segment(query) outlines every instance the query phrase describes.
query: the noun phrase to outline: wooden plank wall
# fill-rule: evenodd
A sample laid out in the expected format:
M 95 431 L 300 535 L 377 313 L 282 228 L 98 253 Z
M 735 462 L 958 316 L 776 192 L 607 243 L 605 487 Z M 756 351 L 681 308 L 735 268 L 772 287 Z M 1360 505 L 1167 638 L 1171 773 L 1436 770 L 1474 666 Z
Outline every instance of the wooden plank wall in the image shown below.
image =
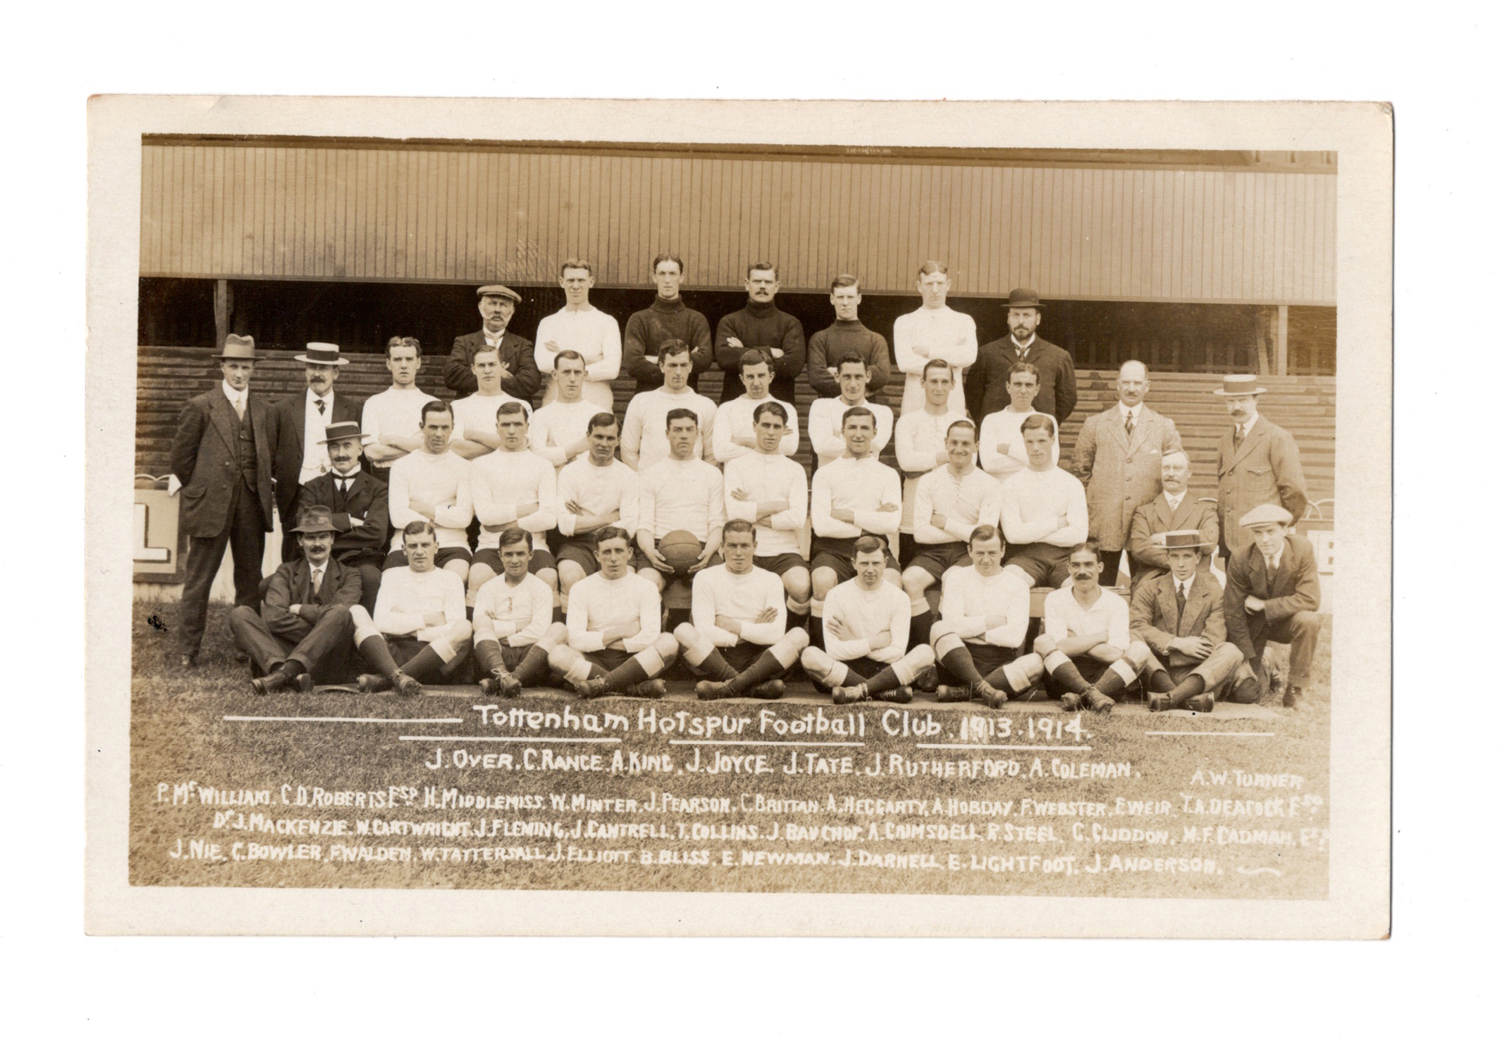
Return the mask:
M 732 157 L 305 146 L 150 143 L 143 147 L 141 272 L 143 276 L 551 284 L 559 261 L 573 254 L 592 260 L 601 286 L 647 285 L 650 257 L 667 248 L 684 255 L 690 288 L 740 288 L 749 261 L 771 259 L 787 291 L 825 290 L 833 274 L 853 270 L 869 292 L 910 292 L 917 266 L 927 257 L 947 261 L 960 295 L 1002 296 L 1019 284 L 1052 298 L 1332 305 L 1335 300 L 1336 175 L 1239 169 L 1014 166 L 840 157 Z

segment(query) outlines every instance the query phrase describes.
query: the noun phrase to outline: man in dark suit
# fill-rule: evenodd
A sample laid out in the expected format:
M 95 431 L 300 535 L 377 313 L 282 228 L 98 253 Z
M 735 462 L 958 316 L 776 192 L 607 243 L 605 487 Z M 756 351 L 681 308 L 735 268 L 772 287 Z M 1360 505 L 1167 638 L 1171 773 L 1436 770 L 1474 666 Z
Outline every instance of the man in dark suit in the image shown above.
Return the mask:
M 964 385 L 966 402 L 974 421 L 982 423 L 984 417 L 1008 406 L 1010 400 L 1007 385 L 1008 370 L 1016 361 L 1027 361 L 1037 367 L 1039 388 L 1031 408 L 1049 414 L 1062 424 L 1075 408 L 1078 398 L 1072 357 L 1066 350 L 1036 336 L 1043 305 L 1034 290 L 1013 289 L 1006 304 L 1010 336 L 980 346 L 975 364 L 966 375 Z
M 1204 539 L 1197 529 L 1161 532 L 1152 540 L 1169 558 L 1169 571 L 1142 582 L 1131 597 L 1130 626 L 1132 636 L 1148 645 L 1152 653 L 1144 668 L 1151 712 L 1183 707 L 1199 712 L 1212 712 L 1217 694 L 1234 678 L 1235 684 L 1227 700 L 1254 701 L 1259 695 L 1259 686 L 1248 669 L 1241 669 L 1245 657 L 1237 646 L 1226 641 L 1222 589 L 1211 573 L 1199 569 L 1204 549 L 1213 550 L 1213 543 Z
M 361 605 L 373 612 L 390 533 L 387 485 L 360 467 L 362 439 L 361 427 L 353 423 L 333 423 L 328 426 L 324 440 L 333 467 L 329 473 L 314 479 L 302 488 L 301 499 L 304 508 L 319 506 L 330 509 L 332 523 L 337 532 L 333 545 L 333 556 L 343 566 L 358 569 L 362 587 Z
M 1212 392 L 1223 398 L 1235 429 L 1225 434 L 1218 445 L 1218 511 L 1222 555 L 1227 560 L 1251 542 L 1241 519 L 1264 502 L 1277 504 L 1291 514 L 1290 524 L 1301 518 L 1309 504 L 1298 448 L 1291 434 L 1258 414 L 1258 397 L 1263 391 L 1254 375 L 1231 375 L 1224 378 L 1223 387 Z
M 327 425 L 336 422 L 360 422 L 363 400 L 345 395 L 336 395 L 333 388 L 340 372 L 349 362 L 340 355 L 339 345 L 327 343 L 309 343 L 304 354 L 294 356 L 305 365 L 306 390 L 279 400 L 268 411 L 268 439 L 277 510 L 284 531 L 298 517 L 300 486 L 330 471 L 331 465 L 324 442 Z M 282 544 L 282 558 L 285 563 L 296 559 L 300 554 L 294 538 L 284 537 Z
M 227 548 L 232 554 L 237 605 L 252 607 L 257 603 L 266 532 L 272 528 L 272 486 L 265 405 L 248 389 L 256 358 L 253 339 L 230 334 L 217 358 L 224 378 L 219 386 L 188 401 L 180 414 L 172 446 L 169 493 L 181 495 L 179 525 L 188 539 L 186 573 L 179 611 L 178 638 L 181 666 L 195 665 L 203 637 L 210 588 Z
M 1239 522 L 1254 540 L 1235 553 L 1228 563 L 1224 601 L 1225 622 L 1228 635 L 1254 669 L 1262 690 L 1269 686 L 1262 656 L 1265 644 L 1270 640 L 1290 643 L 1290 670 L 1282 705 L 1294 708 L 1309 681 L 1320 632 L 1320 584 L 1314 550 L 1310 541 L 1286 530 L 1293 522 L 1292 514 L 1280 506 L 1267 502 L 1246 513 Z
M 349 609 L 361 599 L 361 574 L 331 558 L 336 532 L 328 508 L 317 506 L 304 509 L 295 531 L 304 558 L 281 565 L 272 576 L 259 611 L 247 606 L 236 606 L 228 621 L 237 646 L 251 655 L 253 691 L 263 696 L 295 685 L 304 693 L 311 693 L 316 678 L 337 683 L 352 663 L 352 637 L 354 629 Z
M 1176 451 L 1162 455 L 1160 468 L 1162 492 L 1149 502 L 1137 507 L 1131 520 L 1128 544 L 1132 594 L 1147 580 L 1166 574 L 1170 569 L 1166 550 L 1152 537 L 1168 531 L 1197 530 L 1202 534 L 1202 541 L 1212 549 L 1200 557 L 1200 573 L 1209 574 L 1212 550 L 1220 541 L 1215 499 L 1209 498 L 1190 498 L 1186 492 L 1192 469 L 1186 452 Z
M 501 387 L 504 392 L 533 406 L 543 378 L 537 368 L 532 341 L 507 331 L 508 324 L 522 298 L 520 294 L 501 284 L 481 286 L 477 291 L 479 299 L 478 308 L 484 322 L 481 329 L 456 338 L 443 372 L 444 383 L 460 397 L 477 393 L 479 383 L 472 369 L 474 354 L 485 345 L 498 350 L 501 367 Z

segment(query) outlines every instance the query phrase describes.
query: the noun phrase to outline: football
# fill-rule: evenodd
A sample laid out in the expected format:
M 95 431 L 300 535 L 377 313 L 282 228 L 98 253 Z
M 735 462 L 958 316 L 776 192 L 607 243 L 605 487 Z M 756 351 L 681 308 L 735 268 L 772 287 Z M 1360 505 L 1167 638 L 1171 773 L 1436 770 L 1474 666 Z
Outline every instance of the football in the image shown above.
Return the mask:
M 686 575 L 689 568 L 696 563 L 703 549 L 702 543 L 690 532 L 679 530 L 667 533 L 659 540 L 657 548 L 659 554 L 667 560 L 680 575 Z

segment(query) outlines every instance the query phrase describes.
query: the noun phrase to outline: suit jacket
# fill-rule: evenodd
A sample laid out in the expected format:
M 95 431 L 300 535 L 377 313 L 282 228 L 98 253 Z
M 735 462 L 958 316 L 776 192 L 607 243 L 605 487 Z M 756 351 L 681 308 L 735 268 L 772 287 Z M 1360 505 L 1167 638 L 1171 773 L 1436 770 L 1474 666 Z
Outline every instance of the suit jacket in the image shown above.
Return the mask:
M 271 473 L 275 482 L 275 502 L 285 530 L 296 524 L 296 513 L 304 451 L 305 415 L 307 391 L 305 387 L 295 393 L 274 403 L 268 410 L 268 439 Z M 333 410 L 328 422 L 361 422 L 363 399 L 338 392 L 335 386 Z
M 235 484 L 242 481 L 259 506 L 264 530 L 271 530 L 272 496 L 271 454 L 267 440 L 267 409 L 256 392 L 247 393 L 246 419 L 240 420 L 218 384 L 212 390 L 188 400 L 181 411 L 171 450 L 171 469 L 183 486 L 180 492 L 180 527 L 189 536 L 210 538 L 219 535 L 230 521 L 229 508 Z
M 1313 546 L 1309 540 L 1297 535 L 1288 535 L 1274 583 L 1268 581 L 1265 558 L 1253 543 L 1235 552 L 1227 567 L 1224 600 L 1225 622 L 1229 639 L 1237 645 L 1249 661 L 1256 659 L 1256 645 L 1264 646 L 1267 628 L 1301 611 L 1318 611 L 1320 603 L 1320 584 Z M 1248 595 L 1265 601 L 1263 612 L 1247 613 L 1244 602 Z
M 325 505 L 332 511 L 332 522 L 339 532 L 335 540 L 333 555 L 340 562 L 352 566 L 363 563 L 378 565 L 384 561 L 389 535 L 388 486 L 362 467 L 341 503 L 333 473 L 324 474 L 303 486 L 301 500 L 302 506 Z M 362 522 L 359 527 L 350 522 L 356 519 Z
M 1144 581 L 1167 572 L 1169 568 L 1166 550 L 1151 543 L 1151 536 L 1162 532 L 1195 529 L 1201 533 L 1202 540 L 1211 547 L 1218 544 L 1218 525 L 1215 499 L 1206 498 L 1194 499 L 1186 493 L 1176 511 L 1172 510 L 1163 491 L 1151 502 L 1138 507 L 1133 515 L 1128 543 L 1132 576 L 1132 592 Z M 1204 549 L 1199 568 L 1199 575 L 1209 575 L 1213 548 Z
M 1174 578 L 1170 573 L 1156 576 L 1142 583 L 1132 594 L 1130 627 L 1133 636 L 1145 642 L 1156 655 L 1172 667 L 1193 666 L 1202 662 L 1169 647 L 1170 642 L 1179 637 L 1205 636 L 1216 646 L 1227 641 L 1223 590 L 1211 574 L 1200 572 L 1195 575 L 1179 619 Z
M 1010 403 L 1007 381 L 1010 369 L 1017 359 L 1014 344 L 1008 336 L 980 346 L 974 365 L 965 376 L 964 386 L 967 405 L 976 422 L 982 422 L 984 416 L 1007 407 Z M 1034 410 L 1054 416 L 1060 424 L 1073 412 L 1078 400 L 1073 359 L 1063 348 L 1037 337 L 1029 348 L 1026 360 L 1039 369 L 1039 390 L 1032 406 Z
M 320 587 L 314 591 L 311 586 L 311 569 L 304 557 L 279 566 L 268 581 L 261 607 L 261 614 L 268 627 L 275 635 L 295 644 L 303 639 L 328 607 L 339 605 L 350 607 L 359 603 L 362 593 L 362 580 L 357 569 L 331 559 L 327 566 Z M 289 609 L 292 604 L 302 605 L 298 613 L 294 613 Z
M 1073 471 L 1087 486 L 1090 533 L 1104 550 L 1113 551 L 1126 547 L 1133 517 L 1138 507 L 1151 502 L 1161 490 L 1160 474 L 1162 456 L 1183 448 L 1174 421 L 1142 405 L 1132 433 L 1127 436 L 1124 419 L 1117 405 L 1087 418 L 1074 447 Z
M 535 360 L 534 346 L 532 341 L 508 331 L 502 334 L 499 353 L 501 361 L 512 375 L 501 380 L 502 391 L 533 406 L 543 381 Z M 478 383 L 471 369 L 474 354 L 486 344 L 482 329 L 456 338 L 443 372 L 444 383 L 460 397 L 477 393 Z
M 1233 427 L 1222 437 L 1218 446 L 1218 512 L 1222 545 L 1227 549 L 1226 557 L 1253 543 L 1249 532 L 1240 527 L 1240 519 L 1254 507 L 1269 502 L 1279 504 L 1300 520 L 1309 502 L 1298 449 L 1292 435 L 1260 415 L 1237 452 L 1233 445 Z

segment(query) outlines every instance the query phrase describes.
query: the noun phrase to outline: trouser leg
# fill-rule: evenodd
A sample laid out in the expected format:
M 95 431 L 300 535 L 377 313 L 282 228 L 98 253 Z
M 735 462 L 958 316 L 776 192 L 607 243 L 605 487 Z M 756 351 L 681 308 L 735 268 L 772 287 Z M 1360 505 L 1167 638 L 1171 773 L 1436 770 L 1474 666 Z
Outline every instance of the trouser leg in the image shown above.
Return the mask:
M 228 622 L 235 644 L 249 656 L 257 674 L 268 674 L 273 671 L 288 658 L 288 645 L 284 643 L 271 631 L 258 611 L 248 606 L 240 605 L 231 610 Z
M 1281 621 L 1273 628 L 1272 638 L 1290 642 L 1290 656 L 1288 684 L 1295 687 L 1305 687 L 1310 683 L 1313 660 L 1316 654 L 1321 628 L 1321 617 L 1314 612 L 1300 611 Z
M 361 577 L 362 587 L 360 605 L 369 613 L 373 614 L 376 600 L 381 582 L 382 572 L 380 566 L 373 564 L 361 564 L 356 567 Z
M 301 663 L 305 671 L 316 676 L 327 675 L 328 664 L 337 660 L 339 652 L 352 640 L 354 626 L 348 606 L 334 605 L 326 608 L 306 636 L 299 641 L 288 657 Z
M 251 491 L 241 483 L 232 509 L 230 551 L 232 557 L 236 604 L 257 608 L 260 602 L 259 585 L 261 580 L 265 542 L 265 533 L 258 503 Z
M 205 627 L 209 592 L 231 538 L 232 521 L 227 521 L 224 531 L 212 537 L 189 537 L 183 590 L 179 606 L 178 621 L 179 652 L 185 655 L 196 656 L 200 649 Z

